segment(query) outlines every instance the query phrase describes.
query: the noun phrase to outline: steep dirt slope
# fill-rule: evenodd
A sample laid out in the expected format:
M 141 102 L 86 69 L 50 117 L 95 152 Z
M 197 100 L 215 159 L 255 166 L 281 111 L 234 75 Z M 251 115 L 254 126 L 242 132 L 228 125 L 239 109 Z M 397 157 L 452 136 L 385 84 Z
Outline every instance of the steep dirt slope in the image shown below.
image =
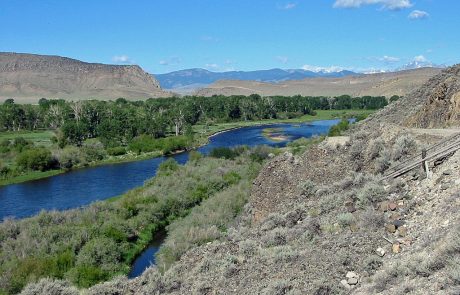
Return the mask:
M 373 74 L 357 76 L 349 76 L 341 78 L 310 78 L 306 79 L 272 84 L 252 81 L 225 80 L 219 81 L 197 92 L 200 95 L 211 96 L 216 94 L 231 95 L 249 95 L 255 93 L 265 96 L 276 95 L 295 95 L 326 96 L 333 96 L 347 94 L 354 96 L 362 96 L 367 95 L 380 96 L 405 95 L 419 87 L 431 77 L 442 71 L 436 68 L 422 68 L 420 69 L 403 71 L 393 73 Z
M 143 99 L 154 97 L 170 96 L 170 94 L 161 90 L 157 81 L 150 75 L 145 72 L 137 65 L 111 65 L 87 63 L 64 57 L 11 53 L 0 53 L 0 101 L 9 98 L 13 98 L 19 102 L 35 102 L 42 97 L 51 98 L 76 99 L 115 99 L 121 97 L 129 99 Z

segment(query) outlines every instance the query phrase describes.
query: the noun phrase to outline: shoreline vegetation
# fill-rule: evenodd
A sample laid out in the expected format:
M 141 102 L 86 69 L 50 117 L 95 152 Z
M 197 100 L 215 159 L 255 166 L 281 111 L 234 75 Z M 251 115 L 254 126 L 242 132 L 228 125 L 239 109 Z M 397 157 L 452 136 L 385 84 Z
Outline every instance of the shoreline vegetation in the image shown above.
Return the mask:
M 183 150 L 174 152 L 177 153 L 193 150 L 208 143 L 210 138 L 219 134 L 240 128 L 276 124 L 308 123 L 314 121 L 347 118 L 359 116 L 364 117 L 369 115 L 376 110 L 356 109 L 349 110 L 317 110 L 315 115 L 304 115 L 296 118 L 286 119 L 272 119 L 249 121 L 244 121 L 225 123 L 219 123 L 211 125 L 200 125 L 198 124 L 193 126 L 193 132 L 196 136 L 193 141 L 192 145 Z M 42 179 L 54 176 L 78 169 L 83 169 L 107 165 L 146 160 L 166 155 L 160 151 L 152 152 L 144 152 L 139 154 L 131 152 L 118 156 L 109 156 L 109 158 L 89 163 L 84 166 L 76 167 L 69 169 L 59 169 L 44 171 L 28 171 L 20 175 L 6 179 L 0 179 L 0 186 L 3 186 Z M 50 146 L 52 137 L 54 136 L 54 132 L 50 130 L 45 131 L 19 132 L 7 131 L 9 132 L 0 132 L 0 140 L 13 140 L 18 137 L 23 137 L 24 139 L 33 141 L 37 146 Z M 271 140 L 278 141 L 285 141 L 287 138 L 272 137 L 269 131 L 262 134 Z
M 106 281 L 118 275 L 128 273 L 134 260 L 149 244 L 157 231 L 175 223 L 171 229 L 177 239 L 183 231 L 195 230 L 194 240 L 184 239 L 180 245 L 168 244 L 163 249 L 161 255 L 162 264 L 166 267 L 172 264 L 189 248 L 216 239 L 225 232 L 230 224 L 243 208 L 248 198 L 252 181 L 257 175 L 264 161 L 272 153 L 277 153 L 276 149 L 264 146 L 252 148 L 219 149 L 206 157 L 193 151 L 190 161 L 184 165 L 179 165 L 171 158 L 160 165 L 157 175 L 138 188 L 133 189 L 122 195 L 103 201 L 95 202 L 82 208 L 60 211 L 44 211 L 32 217 L 17 220 L 9 219 L 0 224 L 0 244 L 9 243 L 8 249 L 4 248 L 0 254 L 0 294 L 15 294 L 20 292 L 26 284 L 45 277 L 64 279 L 81 288 L 87 288 L 99 282 Z M 190 222 L 183 223 L 184 218 L 194 218 L 194 224 L 202 225 L 188 229 Z M 210 232 L 204 229 L 214 225 L 214 230 Z M 213 215 L 212 219 L 199 217 Z

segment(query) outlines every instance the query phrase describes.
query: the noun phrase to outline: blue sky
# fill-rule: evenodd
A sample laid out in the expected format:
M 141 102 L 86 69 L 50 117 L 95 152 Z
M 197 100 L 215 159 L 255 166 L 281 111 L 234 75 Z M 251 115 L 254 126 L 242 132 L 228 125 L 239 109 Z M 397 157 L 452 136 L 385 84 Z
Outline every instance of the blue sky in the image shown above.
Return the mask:
M 449 65 L 460 62 L 460 16 L 460 0 L 302 0 L 295 1 L 259 0 L 80 0 L 0 0 L 0 51 L 60 55 L 90 62 L 126 64 L 135 63 L 152 73 L 162 73 L 181 69 L 198 67 L 216 71 L 279 68 L 332 69 L 337 68 L 359 71 L 369 71 L 373 69 L 393 69 L 415 60 Z

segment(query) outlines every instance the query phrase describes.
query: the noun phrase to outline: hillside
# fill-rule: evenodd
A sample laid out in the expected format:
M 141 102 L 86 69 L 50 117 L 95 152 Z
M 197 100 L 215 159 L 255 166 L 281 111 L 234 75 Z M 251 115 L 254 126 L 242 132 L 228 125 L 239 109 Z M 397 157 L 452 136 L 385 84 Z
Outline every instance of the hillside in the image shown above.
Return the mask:
M 444 131 L 412 128 L 429 122 L 431 127 L 443 127 L 447 121 L 452 126 L 459 126 L 458 115 L 439 121 L 439 113 L 443 114 L 445 109 L 455 114 L 456 108 L 445 108 L 439 101 L 451 101 L 455 107 L 459 91 L 460 65 L 443 71 L 404 98 L 353 126 L 340 145 L 329 139 L 298 152 L 288 150 L 270 160 L 253 181 L 250 200 L 233 224 L 219 239 L 208 238 L 198 242 L 164 273 L 153 267 L 134 280 L 122 277 L 86 290 L 82 294 L 319 294 L 460 294 L 460 204 L 458 196 L 460 189 L 460 151 L 429 161 L 430 174 L 418 168 L 397 179 L 382 179 L 382 173 L 413 156 L 418 158 L 422 149 L 443 139 L 444 135 L 460 133 L 459 128 Z M 22 294 L 79 294 L 80 292 L 60 281 L 43 280 L 27 287 Z M 179 247 L 175 240 L 167 240 L 164 247 Z M 193 237 L 193 231 L 182 233 Z M 174 226 L 170 226 L 167 231 L 174 231 Z M 196 226 L 195 230 L 207 231 Z
M 129 99 L 144 99 L 152 97 L 159 97 L 170 96 L 170 93 L 162 91 L 157 81 L 150 75 L 145 72 L 137 65 L 110 65 L 91 63 L 87 63 L 65 57 L 11 53 L 0 53 L 0 101 L 13 97 L 17 102 L 36 102 L 41 98 L 86 99 L 115 99 L 122 97 Z
M 224 80 L 216 82 L 205 88 L 198 90 L 196 94 L 205 96 L 220 95 L 249 95 L 255 93 L 263 96 L 280 95 L 292 95 L 321 96 L 334 96 L 346 94 L 354 96 L 362 96 L 366 95 L 375 96 L 387 96 L 398 95 L 402 96 L 407 94 L 419 87 L 431 77 L 439 73 L 442 69 L 434 68 L 420 68 L 422 69 L 407 70 L 398 72 L 348 76 L 337 78 L 309 78 L 301 80 L 288 81 L 277 83 L 266 83 L 254 81 Z

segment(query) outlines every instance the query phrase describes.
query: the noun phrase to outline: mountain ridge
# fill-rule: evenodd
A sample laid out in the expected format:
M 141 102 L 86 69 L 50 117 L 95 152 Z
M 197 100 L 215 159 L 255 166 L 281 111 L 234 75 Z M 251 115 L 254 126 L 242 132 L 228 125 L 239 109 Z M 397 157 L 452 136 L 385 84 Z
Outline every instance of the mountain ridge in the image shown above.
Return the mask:
M 311 77 L 342 77 L 352 75 L 362 75 L 355 72 L 345 70 L 337 71 L 313 71 L 301 69 L 285 69 L 275 68 L 264 70 L 215 72 L 200 68 L 191 68 L 163 74 L 156 74 L 155 76 L 158 80 L 163 88 L 168 89 L 175 89 L 186 88 L 192 85 L 204 85 L 213 83 L 220 80 L 242 80 L 244 81 L 251 80 L 263 82 L 276 83 L 291 80 L 298 80 Z
M 294 80 L 277 83 L 270 83 L 255 81 L 227 80 L 220 80 L 204 88 L 197 90 L 194 94 L 203 96 L 222 95 L 243 95 L 258 94 L 262 96 L 287 95 L 288 96 L 296 95 L 317 96 L 334 96 L 347 94 L 354 96 L 363 96 L 367 95 L 376 96 L 387 96 L 398 95 L 402 96 L 409 93 L 425 83 L 431 77 L 441 72 L 441 69 L 435 68 L 419 68 L 421 69 L 407 70 L 396 72 L 356 75 L 352 75 L 338 78 L 326 78 L 322 77 L 306 78 L 302 80 Z
M 122 97 L 129 99 L 143 99 L 154 97 L 171 96 L 171 94 L 162 90 L 157 80 L 152 76 L 148 74 L 138 65 L 111 65 L 99 63 L 89 63 L 70 58 L 53 55 L 41 55 L 24 53 L 0 52 L 0 100 L 11 98 L 24 102 L 35 102 L 42 97 L 49 98 L 78 99 L 88 99 L 92 98 L 103 99 L 115 99 Z

